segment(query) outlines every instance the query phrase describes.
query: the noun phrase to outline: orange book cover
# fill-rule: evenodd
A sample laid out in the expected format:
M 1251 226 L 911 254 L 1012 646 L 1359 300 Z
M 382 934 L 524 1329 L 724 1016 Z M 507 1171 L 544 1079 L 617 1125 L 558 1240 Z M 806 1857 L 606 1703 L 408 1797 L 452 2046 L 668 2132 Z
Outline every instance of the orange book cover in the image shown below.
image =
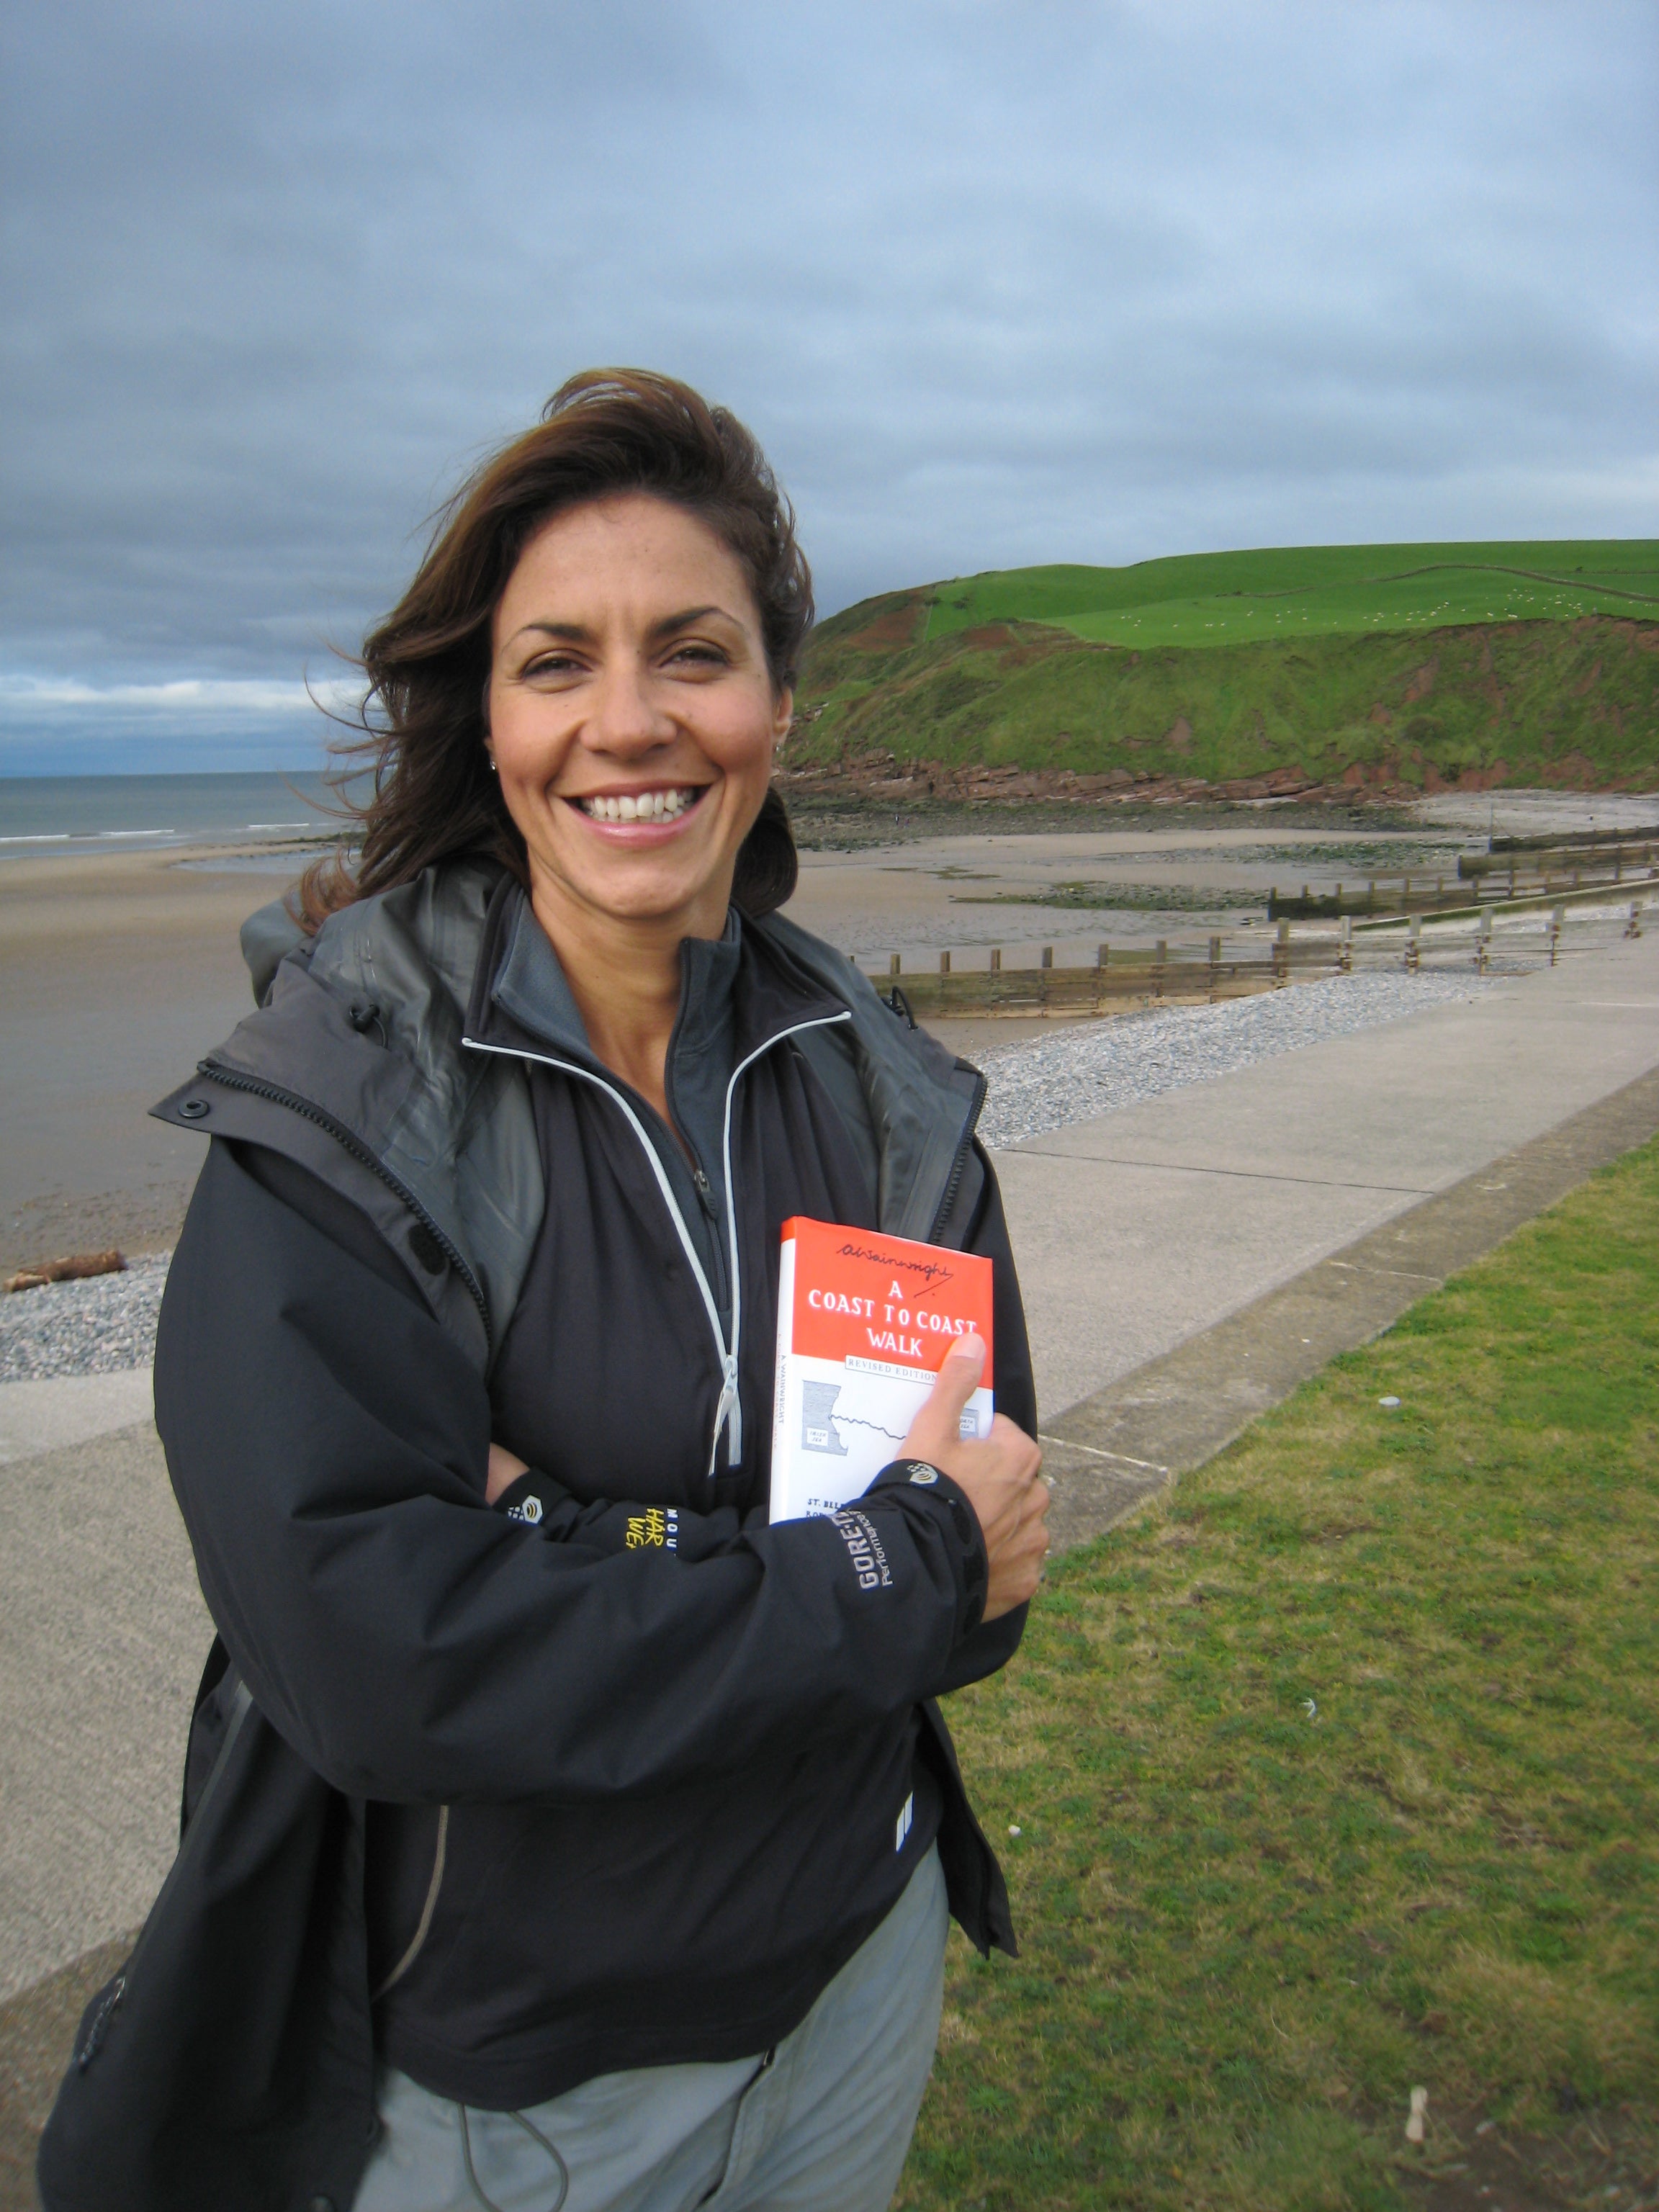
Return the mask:
M 984 1376 L 961 1417 L 963 1436 L 987 1436 L 993 1413 L 993 1268 L 990 1260 L 898 1237 L 794 1217 L 782 1225 L 770 1498 L 772 1522 L 836 1511 L 862 1493 L 877 1474 L 894 1459 L 954 1340 L 976 1333 L 988 1346 Z

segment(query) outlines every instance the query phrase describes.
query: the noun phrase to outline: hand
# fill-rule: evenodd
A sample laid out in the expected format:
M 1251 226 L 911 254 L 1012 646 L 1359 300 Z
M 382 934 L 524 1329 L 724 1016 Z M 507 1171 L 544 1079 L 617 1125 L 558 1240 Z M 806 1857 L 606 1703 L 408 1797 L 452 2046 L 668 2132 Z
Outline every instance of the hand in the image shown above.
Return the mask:
M 528 1464 L 493 1441 L 489 1445 L 486 1493 L 487 1503 L 493 1504 L 518 1478 L 528 1471 Z
M 1049 1547 L 1044 1517 L 1050 1504 L 1048 1487 L 1039 1476 L 1042 1455 L 1037 1444 L 1003 1414 L 995 1416 L 988 1439 L 963 1441 L 960 1435 L 960 1418 L 982 1374 L 988 1349 L 981 1339 L 961 1338 L 944 1361 L 933 1392 L 910 1426 L 899 1455 L 922 1460 L 951 1477 L 967 1495 L 978 1518 L 989 1562 L 989 1581 L 982 1619 L 988 1621 L 1030 1600 L 1036 1591 Z

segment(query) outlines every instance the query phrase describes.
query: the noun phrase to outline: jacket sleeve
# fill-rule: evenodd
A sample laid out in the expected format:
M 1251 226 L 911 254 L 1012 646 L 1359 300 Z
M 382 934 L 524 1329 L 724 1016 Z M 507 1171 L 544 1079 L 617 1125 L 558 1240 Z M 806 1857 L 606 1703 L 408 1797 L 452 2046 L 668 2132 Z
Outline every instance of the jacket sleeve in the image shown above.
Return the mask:
M 941 1231 L 948 1240 L 993 1261 L 997 1407 L 1030 1435 L 1036 1433 L 1037 1416 L 1030 1352 L 1015 1266 L 994 1168 L 981 1148 L 975 1146 L 956 1204 Z M 548 1475 L 532 1470 L 499 1498 L 496 1507 L 515 1517 L 528 1517 L 553 1541 L 582 1540 L 611 1550 L 640 1540 L 640 1510 L 607 1501 L 585 1504 Z M 975 1624 L 954 1644 L 928 1693 L 939 1697 L 999 1670 L 1011 1658 L 1021 1641 L 1029 1608 L 1023 1605 L 988 1623 Z M 736 1511 L 727 1509 L 708 1516 L 680 1514 L 668 1528 L 651 1525 L 646 1540 L 672 1543 L 684 1558 L 708 1557 L 741 1540 L 743 1524 Z M 970 1587 L 983 1590 L 982 1539 L 969 1571 Z M 942 1494 L 957 1517 L 972 1507 L 951 1485 Z
M 157 1338 L 156 1417 L 206 1599 L 227 1646 L 262 1710 L 310 1765 L 346 1794 L 405 1802 L 597 1797 L 650 1792 L 738 1767 L 815 1731 L 837 1734 L 927 1698 L 978 1611 L 972 1559 L 944 1498 L 898 1483 L 871 1494 L 852 1515 L 744 1529 L 712 1557 L 695 1561 L 665 1548 L 608 1549 L 576 1528 L 553 1544 L 484 1504 L 490 1409 L 483 1382 L 398 1274 L 299 1209 L 219 1140 L 210 1149 L 172 1266 Z

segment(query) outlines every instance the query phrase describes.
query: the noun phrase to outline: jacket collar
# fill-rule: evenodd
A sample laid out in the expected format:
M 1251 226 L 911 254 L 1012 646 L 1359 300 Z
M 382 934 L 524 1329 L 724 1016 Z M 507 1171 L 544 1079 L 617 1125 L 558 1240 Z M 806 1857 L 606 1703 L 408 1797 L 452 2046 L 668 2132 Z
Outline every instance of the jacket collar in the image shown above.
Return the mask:
M 732 908 L 720 939 L 683 939 L 681 997 L 672 1048 L 677 1057 L 713 1048 L 738 1065 L 800 1025 L 846 1017 L 846 1002 Z M 529 898 L 517 881 L 505 877 L 490 901 L 467 1009 L 465 1036 L 477 1044 L 554 1052 L 613 1082 L 615 1077 L 593 1054 L 580 1013 L 553 946 L 534 916 Z
M 274 908 L 249 927 L 260 1006 L 201 1066 L 242 1083 L 236 1126 L 216 1109 L 213 1129 L 273 1146 L 339 1185 L 380 1222 L 390 1192 L 403 1192 L 463 1261 L 481 1307 L 499 1331 L 512 1313 L 544 1200 L 530 1091 L 501 1058 L 462 1048 L 475 1024 L 510 1019 L 489 995 L 506 948 L 500 926 L 518 888 L 495 862 L 465 860 L 431 867 L 412 882 L 342 909 L 310 940 Z M 737 998 L 742 1027 L 738 1061 L 786 1029 L 842 1012 L 851 1019 L 814 1033 L 820 1041 L 846 1038 L 867 1103 L 878 1156 L 878 1222 L 887 1233 L 929 1240 L 947 1212 L 963 1172 L 984 1090 L 983 1079 L 922 1032 L 907 1030 L 846 957 L 777 915 L 739 923 L 742 958 L 756 964 Z M 191 1130 L 192 1083 L 155 1110 Z M 398 1200 L 386 1216 L 386 1234 L 413 1220 Z

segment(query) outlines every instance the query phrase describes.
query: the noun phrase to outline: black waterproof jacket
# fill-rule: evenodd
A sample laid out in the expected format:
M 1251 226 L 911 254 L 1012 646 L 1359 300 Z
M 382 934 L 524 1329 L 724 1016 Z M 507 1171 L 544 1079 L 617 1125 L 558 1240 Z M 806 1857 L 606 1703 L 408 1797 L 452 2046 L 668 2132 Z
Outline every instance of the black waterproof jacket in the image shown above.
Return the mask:
M 486 869 L 453 868 L 347 912 L 285 960 L 263 1007 L 161 1111 L 217 1135 L 175 1263 L 157 1360 L 158 1417 L 222 1642 L 210 1660 L 190 1746 L 182 1853 L 132 1960 L 90 2009 L 40 2160 L 48 2209 L 347 2206 L 373 2134 L 374 1936 L 363 1873 L 376 1808 L 430 1808 L 437 1852 L 430 1898 L 413 1915 L 417 1956 L 441 1892 L 442 1818 L 543 1803 L 566 1823 L 639 1805 L 641 1826 L 700 1819 L 812 1744 L 891 1742 L 930 1797 L 955 1913 L 979 1946 L 1012 1944 L 1002 1879 L 969 1810 L 933 1695 L 1000 1664 L 1018 1638 L 1019 1617 L 978 1630 L 985 1564 L 972 1514 L 948 1481 L 920 1486 L 891 1469 L 857 1510 L 889 1575 L 873 1597 L 850 1567 L 846 1531 L 826 1521 L 769 1528 L 731 1434 L 737 1358 L 714 1363 L 711 1463 L 676 1509 L 674 1558 L 629 1540 L 640 1514 L 579 1469 L 538 1470 L 502 1502 L 519 1515 L 480 1510 L 493 1385 L 553 1199 L 523 1044 L 491 997 L 513 888 Z M 756 1051 L 797 1054 L 814 1094 L 836 1101 L 866 1164 L 876 1226 L 988 1250 L 998 1263 L 999 1401 L 1034 1426 L 1018 1302 L 990 1171 L 970 1142 L 982 1085 L 890 1013 L 839 957 L 775 921 L 746 926 L 788 1020 Z M 443 2085 L 476 2102 L 529 2102 L 589 2073 L 668 2057 L 738 2056 L 786 2033 L 891 1899 L 871 1891 L 844 1900 L 828 1930 L 804 1898 L 791 1944 L 791 1898 L 750 1896 L 777 1971 L 736 1977 L 729 2008 L 684 2045 L 641 2039 L 638 2016 L 584 2022 L 592 2051 L 510 2050 L 504 2069 Z M 689 1925 L 716 1900 L 683 1893 L 665 1907 Z M 672 1971 L 656 1996 L 672 2024 Z

